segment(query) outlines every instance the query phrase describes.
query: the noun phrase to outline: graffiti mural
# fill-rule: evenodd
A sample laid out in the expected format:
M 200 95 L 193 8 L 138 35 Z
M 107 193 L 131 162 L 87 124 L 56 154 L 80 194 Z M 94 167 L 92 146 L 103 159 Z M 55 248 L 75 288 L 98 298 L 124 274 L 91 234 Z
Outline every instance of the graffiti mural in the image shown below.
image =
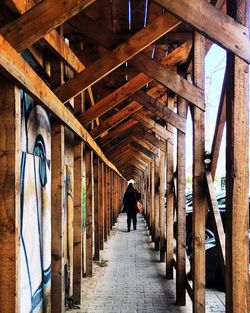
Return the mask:
M 21 91 L 22 118 L 21 123 L 21 162 L 20 166 L 21 174 L 21 242 L 20 265 L 20 296 L 21 294 L 20 313 L 26 313 L 33 312 L 46 313 L 50 313 L 51 265 L 51 171 L 50 167 L 51 153 L 51 133 L 49 116 L 43 108 L 35 103 L 27 94 Z

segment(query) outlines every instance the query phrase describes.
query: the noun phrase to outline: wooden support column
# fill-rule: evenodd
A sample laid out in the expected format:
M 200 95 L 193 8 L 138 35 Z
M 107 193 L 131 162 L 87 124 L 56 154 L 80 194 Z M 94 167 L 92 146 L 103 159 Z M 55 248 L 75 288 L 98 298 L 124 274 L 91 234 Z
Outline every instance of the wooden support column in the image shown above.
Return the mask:
M 248 312 L 248 230 L 249 224 L 248 220 L 249 208 L 248 202 L 249 172 L 248 166 L 249 156 L 249 68 L 247 63 L 232 53 L 228 52 L 227 57 L 227 62 L 228 82 L 226 98 L 227 98 L 226 117 L 227 132 L 226 147 L 226 186 L 227 200 L 226 204 L 228 215 L 226 233 L 226 313 L 233 313 Z M 228 14 L 237 20 L 237 22 L 248 27 L 248 18 L 249 2 L 246 0 L 236 0 L 234 1 L 227 1 Z
M 111 197 L 110 198 L 111 194 L 111 189 L 110 182 L 111 172 L 110 168 L 107 168 L 107 234 L 109 237 L 110 233 L 110 207 L 111 207 L 110 203 Z
M 173 239 L 174 207 L 174 199 L 173 182 L 174 178 L 173 177 L 174 172 L 173 165 L 173 143 L 170 141 L 173 141 L 173 127 L 169 125 L 167 127 L 171 134 L 171 138 L 167 142 L 167 164 L 166 168 L 167 174 L 166 172 L 167 178 L 167 196 L 166 203 L 167 201 L 166 216 L 166 279 L 173 279 Z M 170 96 L 168 98 L 168 108 L 172 110 L 174 109 L 174 98 Z
M 156 241 L 155 240 L 155 204 L 154 200 L 155 196 L 155 156 L 152 160 L 151 165 L 151 213 L 150 226 L 150 230 L 152 242 Z
M 204 157 L 205 143 L 204 120 L 204 111 L 197 107 L 193 107 L 193 112 L 193 216 L 192 224 L 193 230 L 193 257 L 194 255 L 193 264 L 193 293 L 194 297 L 193 304 L 193 313 L 205 313 L 205 208 L 204 163 L 203 159 Z M 194 84 L 199 88 L 204 89 L 204 68 L 205 46 L 205 40 L 203 36 L 196 32 L 195 31 L 194 38 Z
M 1 140 L 0 138 L 0 190 L 1 194 L 0 207 L 0 265 L 0 304 L 1 312 L 9 312 L 18 313 L 20 310 L 20 292 L 19 288 L 20 280 L 20 261 L 19 257 L 20 249 L 20 158 L 21 160 L 20 149 L 21 113 L 20 92 L 18 88 L 5 78 L 0 76 L 1 93 L 0 94 L 0 108 L 1 112 L 0 125 Z
M 166 225 L 166 218 L 165 199 L 164 195 L 165 193 L 165 154 L 162 150 L 160 153 L 160 168 L 159 172 L 160 180 L 160 196 L 159 194 L 160 200 L 160 217 L 159 215 L 160 221 L 160 262 L 164 262 L 165 260 L 165 253 L 166 249 L 165 244 L 166 237 L 165 233 Z
M 82 266 L 82 239 L 83 235 L 82 214 L 82 189 L 83 167 L 83 142 L 75 138 L 74 153 L 74 224 L 74 236 L 73 265 L 73 298 L 75 303 L 80 304 L 81 302 L 81 288 Z
M 99 186 L 100 182 L 99 177 L 99 161 L 98 157 L 94 154 L 94 168 L 93 166 L 94 174 L 94 260 L 99 262 L 100 258 L 100 217 L 99 192 Z
M 185 195 L 186 183 L 186 179 L 185 148 L 186 150 L 185 134 L 178 130 L 177 133 L 177 208 L 176 212 L 177 220 L 177 240 L 176 259 L 177 263 L 176 272 L 176 305 L 185 305 L 186 301 L 185 281 L 186 277 L 186 269 L 185 271 L 186 263 L 186 212 L 185 208 L 186 202 Z M 178 115 L 182 117 L 186 120 L 187 114 L 187 105 L 186 100 L 178 96 Z
M 104 248 L 104 164 L 101 160 L 99 163 L 99 178 L 100 184 L 98 185 L 99 187 L 99 198 L 100 216 L 99 224 L 100 226 L 100 250 L 103 250 Z
M 155 187 L 154 204 L 154 212 L 155 218 L 154 216 L 155 222 L 155 238 L 154 236 L 155 242 L 155 250 L 158 251 L 159 251 L 160 238 L 160 229 L 159 210 L 159 186 L 160 182 L 159 171 L 159 157 L 155 157 L 155 181 L 154 179 L 155 184 L 154 189 Z
M 51 146 L 51 214 L 51 226 L 52 236 L 51 247 L 52 251 L 51 260 L 51 271 L 52 275 L 51 286 L 51 312 L 56 313 L 61 312 L 65 312 L 65 305 L 64 260 L 63 242 L 64 238 L 63 228 L 64 206 L 64 151 L 64 127 L 57 120 L 53 119 L 51 121 L 51 142 L 53 143 Z M 81 279 L 80 275 L 79 279 Z
M 93 210 L 92 204 L 93 204 L 92 198 L 94 193 L 93 190 L 92 178 L 93 174 L 93 152 L 87 147 L 86 146 L 85 153 L 85 157 L 86 179 L 86 276 L 92 276 L 92 264 L 93 256 L 92 252 L 93 248 L 92 237 L 92 233 L 93 229 L 92 224 L 93 218 L 92 214 Z
M 111 170 L 110 173 L 110 186 L 111 190 L 110 197 L 110 229 L 114 228 L 113 227 L 113 222 L 114 206 L 114 183 L 113 174 L 113 170 Z
M 108 234 L 107 226 L 108 222 L 107 221 L 108 217 L 107 212 L 107 167 L 108 166 L 104 165 L 104 179 L 103 177 L 104 183 L 104 202 L 103 200 L 104 206 L 104 240 L 106 243 L 107 239 L 107 232 Z

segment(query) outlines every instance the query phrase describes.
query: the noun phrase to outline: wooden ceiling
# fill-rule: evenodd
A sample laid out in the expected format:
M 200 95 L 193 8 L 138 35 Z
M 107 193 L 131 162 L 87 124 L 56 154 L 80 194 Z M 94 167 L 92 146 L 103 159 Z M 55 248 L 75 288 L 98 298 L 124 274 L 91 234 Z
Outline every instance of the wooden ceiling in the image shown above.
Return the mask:
M 196 21 L 185 16 L 185 12 L 169 1 L 131 0 L 114 0 L 80 1 L 76 4 L 71 1 L 67 3 L 67 8 L 53 0 L 47 1 L 6 0 L 2 5 L 0 21 L 2 25 L 7 24 L 2 30 L 6 39 L 19 52 L 29 47 L 37 61 L 46 68 L 44 63 L 35 53 L 36 49 L 54 53 L 65 65 L 65 83 L 60 86 L 54 86 L 53 92 L 64 104 L 85 90 L 85 111 L 76 117 L 87 130 L 107 157 L 124 175 L 128 179 L 144 172 L 153 156 L 165 149 L 167 140 L 171 143 L 173 135 L 171 125 L 185 133 L 185 119 L 178 115 L 173 109 L 178 95 L 186 99 L 191 105 L 197 106 L 204 110 L 204 92 L 194 85 L 188 77 L 192 76 L 192 51 L 193 24 L 197 29 L 202 28 L 203 21 Z M 31 32 L 28 20 L 37 6 L 37 14 L 54 9 L 54 20 L 49 22 L 48 12 L 44 18 L 43 15 Z M 228 39 L 223 45 L 247 59 L 246 49 L 241 49 L 241 44 L 233 46 Z M 216 11 L 225 10 L 224 1 L 217 0 L 208 5 L 208 10 L 216 5 Z M 205 31 L 208 37 L 218 41 L 221 37 L 209 29 Z M 190 5 L 187 0 L 182 0 L 183 7 L 192 8 L 196 13 L 196 0 Z M 173 16 L 170 12 L 181 17 L 186 23 Z M 212 43 L 207 38 L 207 51 Z M 173 103 L 172 109 L 168 103 Z M 30 11 L 24 14 L 30 7 Z

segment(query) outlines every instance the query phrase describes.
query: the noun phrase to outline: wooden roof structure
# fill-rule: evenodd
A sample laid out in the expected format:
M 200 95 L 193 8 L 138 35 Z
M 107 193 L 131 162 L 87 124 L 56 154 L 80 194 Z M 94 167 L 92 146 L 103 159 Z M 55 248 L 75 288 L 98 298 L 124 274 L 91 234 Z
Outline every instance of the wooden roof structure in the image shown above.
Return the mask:
M 161 250 L 161 262 L 166 258 L 167 278 L 172 279 L 174 265 L 176 269 L 176 301 L 178 305 L 185 305 L 185 289 L 190 293 L 195 313 L 205 313 L 205 220 L 208 206 L 213 213 L 221 264 L 227 278 L 226 294 L 227 300 L 227 312 L 241 313 L 247 311 L 248 283 L 246 272 L 248 265 L 247 235 L 248 223 L 248 103 L 248 65 L 250 61 L 250 49 L 248 16 L 249 4 L 248 0 L 180 0 L 176 1 L 162 0 L 5 0 L 0 3 L 0 66 L 3 95 L 10 94 L 10 88 L 4 83 L 5 79 L 26 92 L 51 114 L 52 156 L 52 203 L 54 207 L 62 207 L 62 197 L 54 196 L 62 194 L 63 177 L 64 139 L 67 130 L 74 134 L 74 172 L 75 240 L 81 240 L 81 232 L 77 223 L 81 218 L 81 192 L 83 163 L 85 159 L 87 185 L 92 186 L 87 193 L 87 201 L 106 206 L 98 209 L 89 224 L 99 225 L 94 232 L 104 233 L 104 241 L 119 210 L 127 179 L 133 178 L 144 194 L 145 214 L 156 248 Z M 221 96 L 211 152 L 211 168 L 205 169 L 205 134 L 204 57 L 214 42 L 227 50 L 227 66 Z M 191 286 L 186 277 L 185 268 L 185 177 L 185 140 L 187 112 L 188 106 L 191 112 L 193 127 L 193 196 L 194 272 Z M 12 157 L 5 159 L 1 156 L 1 168 L 10 167 L 10 173 L 1 172 L 1 192 L 6 192 L 6 176 L 13 175 L 12 180 L 7 183 L 11 191 L 14 225 L 18 224 L 15 214 L 18 192 L 11 187 L 19 184 L 17 163 L 19 150 L 15 130 L 18 126 L 16 109 L 12 101 L 12 111 L 3 110 L 0 126 L 2 137 L 0 145 L 2 151 L 11 151 Z M 213 183 L 225 124 L 227 124 L 227 204 L 231 209 L 228 215 L 228 226 L 226 240 L 218 209 Z M 63 283 L 52 271 L 52 312 L 63 312 Z M 0 286 L 0 312 L 19 312 L 18 300 L 11 298 L 6 302 L 5 286 Z M 79 302 L 80 297 L 81 265 L 74 264 L 74 299 Z M 173 210 L 176 210 L 178 227 L 176 261 L 173 257 Z M 57 225 L 61 218 L 60 212 L 52 212 L 55 221 L 52 227 L 52 236 L 57 237 L 62 230 Z M 4 213 L 7 207 L 5 203 L 0 206 L 0 227 L 10 228 L 10 224 Z M 10 230 L 7 237 L 12 243 L 12 251 L 16 251 L 17 233 Z M 6 281 L 12 281 L 10 288 L 15 294 L 17 287 L 10 270 L 6 276 Z M 99 258 L 102 242 L 95 242 L 95 258 Z M 174 149 L 177 150 L 177 170 L 174 174 Z M 60 308 L 53 309 L 53 299 L 60 299 Z M 76 248 L 74 256 L 81 258 L 81 248 Z M 167 182 L 166 209 L 164 184 L 165 178 Z M 61 266 L 56 256 L 52 266 Z M 58 242 L 52 243 L 59 256 Z M 177 132 L 176 148 L 174 141 L 174 127 Z M 17 262 L 18 256 L 12 254 L 13 262 Z M 104 222 L 100 223 L 100 214 L 104 214 Z M 53 291 L 53 283 L 61 287 Z M 97 195 L 105 200 L 103 205 Z M 53 178 L 53 169 L 58 176 Z

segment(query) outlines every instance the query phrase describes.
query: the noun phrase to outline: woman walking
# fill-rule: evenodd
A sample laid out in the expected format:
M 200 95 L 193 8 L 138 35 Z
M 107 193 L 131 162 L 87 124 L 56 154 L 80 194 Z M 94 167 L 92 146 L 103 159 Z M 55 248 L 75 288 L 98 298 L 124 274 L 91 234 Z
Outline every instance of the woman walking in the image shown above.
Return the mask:
M 131 220 L 133 220 L 133 226 L 134 230 L 136 230 L 137 220 L 137 208 L 136 206 L 139 196 L 140 193 L 135 189 L 132 183 L 129 183 L 129 184 L 125 193 L 124 196 L 123 200 L 124 210 L 127 214 L 127 228 L 128 232 L 130 232 L 131 224 Z

